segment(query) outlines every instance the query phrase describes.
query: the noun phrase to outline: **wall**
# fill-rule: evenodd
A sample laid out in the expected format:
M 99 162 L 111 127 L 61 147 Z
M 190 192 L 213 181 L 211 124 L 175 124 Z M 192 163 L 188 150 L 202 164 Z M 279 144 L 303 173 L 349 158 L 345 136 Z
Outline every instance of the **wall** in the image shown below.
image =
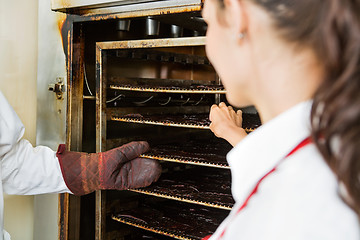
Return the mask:
M 0 0 L 0 89 L 18 114 L 25 126 L 26 130 L 24 137 L 34 144 L 36 136 L 36 111 L 37 97 L 36 93 L 37 71 L 37 50 L 38 36 L 37 32 L 38 14 L 38 0 Z M 33 240 L 34 214 L 33 206 L 34 200 L 33 196 L 5 196 L 5 228 L 12 236 L 12 240 Z

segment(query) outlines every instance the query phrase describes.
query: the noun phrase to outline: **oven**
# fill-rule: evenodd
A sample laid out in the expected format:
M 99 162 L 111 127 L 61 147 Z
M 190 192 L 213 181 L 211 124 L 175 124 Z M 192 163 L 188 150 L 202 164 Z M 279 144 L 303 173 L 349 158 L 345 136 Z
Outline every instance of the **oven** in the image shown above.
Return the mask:
M 61 82 L 52 87 L 59 99 L 65 97 L 67 109 L 66 126 L 66 143 L 69 150 L 91 152 L 105 151 L 131 141 L 148 141 L 152 148 L 140 157 L 160 160 L 163 172 L 159 180 L 148 187 L 123 191 L 112 191 L 104 190 L 79 197 L 61 193 L 59 207 L 60 215 L 59 226 L 61 239 L 67 240 L 86 239 L 106 240 L 159 239 L 200 239 L 212 233 L 229 213 L 234 202 L 231 196 L 230 171 L 225 156 L 231 148 L 230 144 L 214 136 L 209 129 L 210 122 L 208 116 L 211 105 L 222 101 L 226 102 L 225 91 L 218 76 L 205 54 L 205 40 L 206 25 L 201 16 L 202 1 L 99 1 L 91 1 L 87 4 L 80 0 L 64 4 L 54 0 L 53 9 L 67 13 L 62 23 L 62 36 L 67 68 L 66 94 L 62 96 L 64 89 Z M 244 127 L 249 133 L 261 124 L 254 108 L 244 109 Z

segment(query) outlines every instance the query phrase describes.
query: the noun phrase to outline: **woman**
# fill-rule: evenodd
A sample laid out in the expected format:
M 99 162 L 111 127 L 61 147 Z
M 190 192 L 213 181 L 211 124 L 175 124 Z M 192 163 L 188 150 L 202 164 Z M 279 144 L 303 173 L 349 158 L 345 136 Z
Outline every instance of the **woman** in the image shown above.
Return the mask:
M 148 186 L 159 178 L 161 172 L 161 168 L 158 162 L 153 160 L 138 158 L 139 155 L 147 151 L 149 147 L 147 142 L 132 142 L 117 148 L 101 153 L 95 153 L 91 154 L 66 151 L 65 145 L 60 145 L 57 152 L 43 146 L 39 146 L 35 148 L 25 139 L 21 139 L 24 133 L 24 127 L 14 111 L 0 91 L 0 175 L 1 179 L 0 188 L 0 240 L 9 240 L 10 236 L 3 228 L 3 192 L 8 194 L 27 195 L 50 193 L 59 193 L 64 192 L 82 195 L 90 193 L 96 190 L 105 189 L 114 189 L 121 190 Z
M 232 193 L 236 202 L 230 214 L 210 238 L 211 240 L 258 239 L 360 239 L 359 221 L 360 205 L 360 57 L 360 0 L 206 0 L 202 16 L 208 24 L 206 51 L 209 58 L 219 75 L 227 92 L 227 98 L 230 104 L 237 107 L 253 105 L 258 109 L 263 125 L 247 136 L 240 126 L 242 112 L 236 113 L 224 104 L 213 106 L 210 113 L 211 129 L 217 136 L 225 139 L 235 146 L 227 157 L 232 173 Z

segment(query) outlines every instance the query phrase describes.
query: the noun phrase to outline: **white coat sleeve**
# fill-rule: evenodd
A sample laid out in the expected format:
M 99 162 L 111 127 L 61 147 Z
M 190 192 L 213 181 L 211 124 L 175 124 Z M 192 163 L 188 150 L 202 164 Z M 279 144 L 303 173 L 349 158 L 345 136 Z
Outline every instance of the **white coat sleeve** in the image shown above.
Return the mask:
M 0 91 L 0 152 L 1 174 L 2 183 L 4 192 L 8 194 L 19 194 L 24 195 L 50 193 L 55 193 L 70 192 L 65 183 L 62 175 L 58 160 L 54 151 L 47 147 L 39 146 L 34 148 L 27 140 L 21 139 L 24 133 L 24 127 L 17 115 Z

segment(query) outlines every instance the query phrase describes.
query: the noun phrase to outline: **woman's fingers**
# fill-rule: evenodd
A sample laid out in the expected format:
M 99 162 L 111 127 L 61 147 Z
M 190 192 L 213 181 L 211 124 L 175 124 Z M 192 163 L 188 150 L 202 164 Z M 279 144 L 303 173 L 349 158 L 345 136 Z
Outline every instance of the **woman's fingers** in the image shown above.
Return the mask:
M 210 129 L 216 136 L 224 139 L 234 146 L 242 140 L 247 135 L 242 126 L 242 110 L 235 111 L 232 106 L 228 106 L 222 102 L 218 105 L 212 105 L 210 111 L 209 117 L 211 122 Z
M 242 111 L 240 110 L 239 109 L 236 113 L 236 117 L 237 115 L 236 120 L 236 124 L 238 127 L 242 127 L 242 119 L 243 121 L 242 116 Z
M 214 105 L 211 106 L 209 117 L 210 121 L 214 121 L 215 119 L 215 117 L 219 110 L 219 107 L 218 106 L 214 104 Z
M 226 108 L 227 107 L 225 103 L 224 102 L 220 102 L 219 105 L 220 108 L 224 108 L 225 107 Z
M 215 105 L 215 104 L 211 106 L 210 113 L 209 115 L 210 121 L 214 121 L 217 119 L 222 119 L 226 118 L 233 121 L 237 126 L 242 127 L 242 111 L 240 110 L 239 109 L 236 113 L 232 106 L 228 106 L 223 102 L 222 101 L 219 105 Z
M 222 102 L 218 105 L 212 105 L 210 111 L 209 118 L 212 123 L 212 127 L 215 125 L 221 124 L 230 125 L 232 124 L 238 127 L 242 128 L 242 112 L 241 110 L 235 111 L 232 106 L 228 106 L 223 102 Z

